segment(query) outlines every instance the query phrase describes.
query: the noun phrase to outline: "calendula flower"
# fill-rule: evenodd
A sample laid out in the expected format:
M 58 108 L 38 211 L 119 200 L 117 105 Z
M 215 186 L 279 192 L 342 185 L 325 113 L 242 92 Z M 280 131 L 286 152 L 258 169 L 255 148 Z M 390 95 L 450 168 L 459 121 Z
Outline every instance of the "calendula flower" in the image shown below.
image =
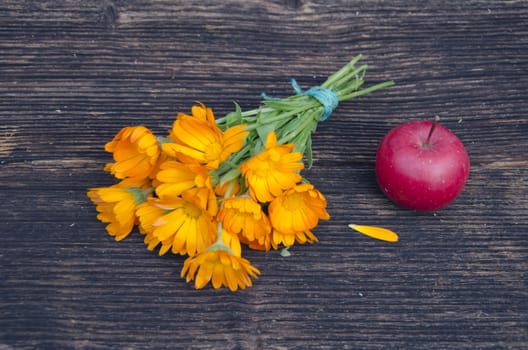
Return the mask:
M 108 223 L 106 227 L 108 234 L 114 237 L 116 241 L 120 241 L 128 236 L 136 223 L 135 208 L 140 204 L 145 201 L 145 196 L 148 192 L 141 189 L 145 187 L 146 182 L 142 181 L 123 180 L 123 181 L 115 185 L 108 187 L 91 188 L 87 193 L 88 196 L 96 206 L 98 213 L 97 217 L 101 222 Z
M 154 228 L 151 235 L 163 244 L 163 255 L 168 249 L 166 248 L 170 245 L 172 253 L 184 255 L 187 254 L 191 256 L 204 251 L 216 240 L 216 228 L 211 215 L 206 211 L 201 208 L 196 198 L 188 197 L 190 198 L 178 198 L 168 201 L 155 200 L 153 203 L 160 208 L 166 210 L 164 214 L 151 224 Z
M 268 210 L 271 223 L 274 229 L 283 234 L 296 234 L 310 230 L 317 226 L 320 219 L 325 220 L 331 218 L 326 210 L 326 199 L 312 184 L 299 184 L 294 187 L 284 192 L 270 203 Z
M 194 280 L 196 289 L 200 289 L 206 286 L 211 281 L 213 288 L 217 289 L 223 286 L 227 287 L 232 291 L 252 286 L 252 282 L 251 278 L 257 278 L 260 272 L 256 267 L 252 266 L 250 262 L 244 258 L 234 255 L 227 250 L 216 250 L 212 249 L 201 253 L 195 256 L 192 256 L 186 259 L 181 274 L 181 278 L 185 277 L 187 282 Z
M 248 197 L 233 197 L 224 200 L 221 210 L 218 214 L 218 218 L 222 223 L 224 228 L 233 233 L 238 234 L 243 242 L 252 243 L 252 245 L 269 249 L 269 239 L 271 232 L 271 226 L 268 218 L 263 211 L 261 205 Z
M 260 202 L 264 203 L 272 200 L 277 196 L 281 194 L 283 190 L 291 188 L 302 179 L 301 175 L 298 173 L 304 166 L 302 162 L 302 154 L 299 152 L 292 152 L 294 144 L 278 145 L 275 132 L 271 131 L 267 136 L 265 150 L 251 158 L 240 166 L 241 171 L 245 178 L 249 187 L 251 195 Z
M 214 115 L 211 109 L 202 104 L 192 108 L 192 116 L 182 114 L 178 114 L 168 138 L 174 141 L 174 143 L 169 142 L 162 144 L 162 150 L 172 157 L 180 158 L 184 163 L 193 160 L 205 165 L 210 169 L 217 169 L 220 163 L 228 159 L 231 154 L 240 150 L 244 144 L 244 140 L 248 133 L 245 129 L 245 124 L 234 126 L 222 132 L 216 123 Z
M 161 198 L 175 198 L 179 196 L 188 189 L 205 187 L 213 189 L 211 177 L 207 169 L 203 166 L 196 164 L 186 164 L 179 161 L 166 161 L 160 165 L 160 170 L 156 173 L 156 178 L 158 181 L 158 185 L 156 188 L 156 194 Z
M 155 167 L 160 154 L 160 148 L 157 139 L 150 130 L 143 126 L 131 126 L 123 128 L 112 140 L 105 145 L 105 151 L 112 153 L 115 163 L 108 164 L 106 168 L 112 174 L 119 179 L 129 178 L 136 179 L 143 179 L 149 177 Z

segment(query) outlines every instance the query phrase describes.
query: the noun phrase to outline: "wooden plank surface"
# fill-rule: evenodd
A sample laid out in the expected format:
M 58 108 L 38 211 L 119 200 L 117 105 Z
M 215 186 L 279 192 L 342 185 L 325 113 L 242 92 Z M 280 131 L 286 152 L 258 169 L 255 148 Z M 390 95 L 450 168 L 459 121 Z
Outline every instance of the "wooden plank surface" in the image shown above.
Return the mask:
M 528 156 L 528 3 L 524 1 L 225 1 L 4 1 L 0 2 L 0 225 L 2 239 L 0 257 L 0 349 L 526 349 L 528 345 Z M 238 293 L 208 288 L 197 292 L 180 278 L 181 256 L 159 256 L 146 250 L 138 233 L 117 244 L 106 233 L 85 193 L 87 187 L 111 185 L 112 180 L 100 170 L 109 159 L 102 146 L 124 125 L 142 124 L 164 134 L 177 112 L 188 112 L 195 100 L 205 101 L 220 116 L 232 110 L 235 100 L 245 109 L 257 108 L 262 90 L 277 97 L 291 95 L 290 78 L 296 78 L 303 88 L 321 83 L 325 77 L 360 52 L 369 66 L 366 85 L 392 79 L 396 86 L 342 104 L 314 135 L 314 167 L 304 173 L 327 197 L 332 218 L 315 229 L 321 243 L 291 248 L 292 257 L 250 251 L 245 254 L 263 273 L 252 288 Z M 473 167 L 464 193 L 449 208 L 433 213 L 417 213 L 396 207 L 377 189 L 373 167 L 377 144 L 389 129 L 404 121 L 429 118 L 436 114 L 465 142 Z M 388 226 L 400 234 L 400 242 L 391 245 L 364 237 L 347 229 L 348 222 Z

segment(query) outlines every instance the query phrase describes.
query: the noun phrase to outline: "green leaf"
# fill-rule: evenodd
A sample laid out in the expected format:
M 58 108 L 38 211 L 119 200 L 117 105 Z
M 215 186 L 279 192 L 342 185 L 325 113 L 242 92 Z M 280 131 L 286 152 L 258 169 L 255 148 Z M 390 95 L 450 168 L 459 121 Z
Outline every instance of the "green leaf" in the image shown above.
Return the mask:
M 144 203 L 146 200 L 146 192 L 144 192 L 141 188 L 135 187 L 128 187 L 127 190 L 132 196 L 136 205 L 138 205 Z
M 306 143 L 305 153 L 308 165 L 308 169 L 312 168 L 313 162 L 312 141 L 311 137 L 309 137 Z
M 240 172 L 239 168 L 233 168 L 226 173 L 222 175 L 219 181 L 219 182 L 221 186 L 225 184 L 225 183 L 233 180 L 240 176 L 241 172 Z
M 235 106 L 235 111 L 228 113 L 225 117 L 225 129 L 237 125 L 242 124 L 242 112 L 241 108 L 238 103 L 234 102 Z
M 274 122 L 270 123 L 260 124 L 256 129 L 258 136 L 264 145 L 265 145 L 268 134 L 272 131 L 277 130 L 279 129 L 277 124 L 280 124 L 277 122 Z

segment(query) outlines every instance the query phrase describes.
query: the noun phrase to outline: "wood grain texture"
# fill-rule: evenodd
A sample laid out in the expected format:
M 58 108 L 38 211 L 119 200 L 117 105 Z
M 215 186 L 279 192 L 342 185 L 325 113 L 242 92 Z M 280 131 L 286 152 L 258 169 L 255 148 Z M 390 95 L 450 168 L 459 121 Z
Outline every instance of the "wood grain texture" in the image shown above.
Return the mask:
M 0 230 L 3 239 L 0 255 L 0 349 L 520 349 L 528 345 L 528 157 L 528 25 L 528 4 L 524 1 L 295 1 L 66 1 L 4 1 L 0 5 Z M 102 146 L 124 125 L 143 124 L 164 134 L 177 112 L 187 112 L 196 99 L 206 102 L 220 116 L 232 110 L 235 100 L 245 109 L 257 108 L 261 91 L 280 97 L 292 94 L 289 79 L 295 77 L 303 88 L 315 85 L 358 53 L 369 66 L 366 86 L 393 78 L 396 86 L 342 104 L 314 135 L 314 167 L 304 173 L 327 197 L 332 218 L 315 229 L 321 243 L 291 248 L 292 257 L 249 251 L 245 254 L 263 273 L 252 288 L 243 292 L 207 289 L 196 291 L 179 277 L 183 259 L 175 256 L 158 257 L 145 249 L 138 233 L 117 244 L 107 235 L 85 193 L 87 187 L 109 185 L 113 181 L 100 170 L 109 159 Z M 449 207 L 436 213 L 417 213 L 394 207 L 377 188 L 373 171 L 376 146 L 387 130 L 406 120 L 429 118 L 436 114 L 465 142 L 472 164 L 470 179 L 462 195 Z M 375 241 L 347 229 L 350 222 L 386 226 L 401 234 L 397 245 Z

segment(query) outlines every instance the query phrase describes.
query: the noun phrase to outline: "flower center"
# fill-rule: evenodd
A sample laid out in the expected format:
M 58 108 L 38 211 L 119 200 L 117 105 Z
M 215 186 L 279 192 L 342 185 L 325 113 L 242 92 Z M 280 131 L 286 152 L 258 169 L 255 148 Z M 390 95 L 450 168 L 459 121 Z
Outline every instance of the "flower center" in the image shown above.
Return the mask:
M 191 203 L 186 203 L 184 207 L 184 210 L 187 217 L 195 218 L 195 219 L 201 216 L 202 214 L 202 210 L 198 207 L 195 205 Z
M 276 171 L 277 166 L 277 162 L 281 156 L 276 152 L 273 153 L 269 152 L 266 155 L 265 159 L 262 159 L 258 166 L 254 171 L 255 171 L 256 175 L 262 178 L 266 178 L 270 176 L 270 173 Z
M 282 205 L 286 210 L 291 211 L 295 211 L 302 207 L 304 203 L 304 197 L 302 193 L 297 193 L 297 192 L 292 194 L 285 197 L 282 202 Z

